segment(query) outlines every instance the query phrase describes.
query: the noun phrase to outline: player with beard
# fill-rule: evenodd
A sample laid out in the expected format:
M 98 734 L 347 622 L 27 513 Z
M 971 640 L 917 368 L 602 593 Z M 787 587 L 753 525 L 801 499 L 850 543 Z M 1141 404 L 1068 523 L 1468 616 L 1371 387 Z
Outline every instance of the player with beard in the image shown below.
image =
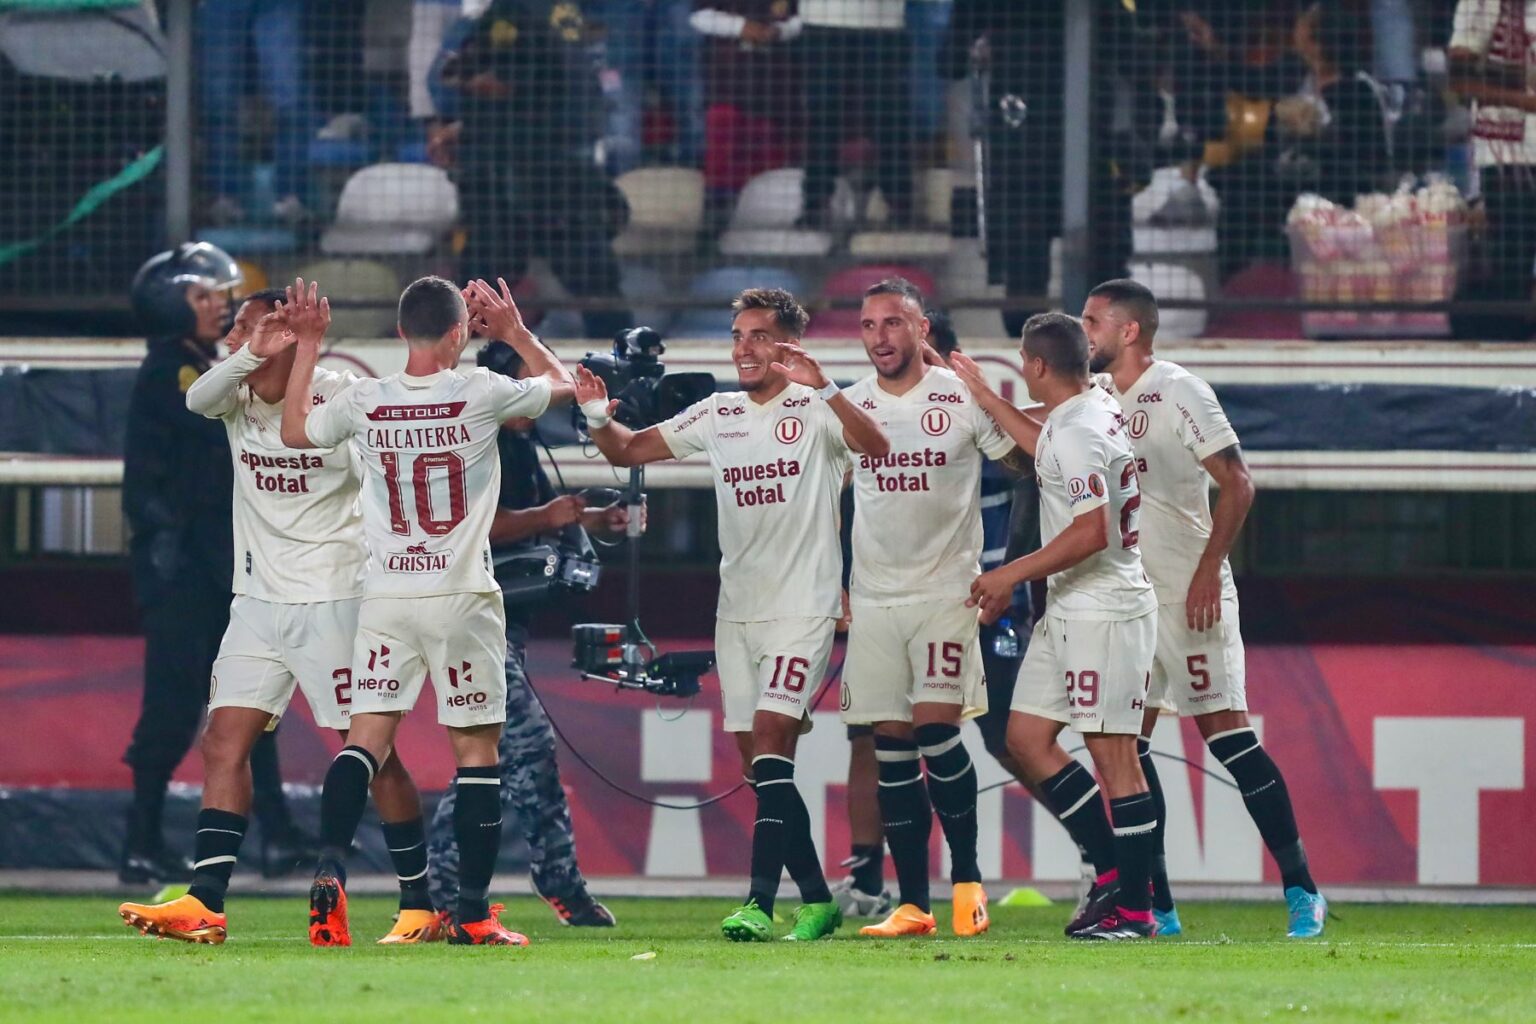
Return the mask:
M 317 317 L 290 319 L 286 310 L 306 287 L 301 279 L 286 293 L 273 289 L 247 298 L 226 341 L 232 355 L 199 377 L 186 392 L 188 410 L 224 422 L 234 468 L 234 593 L 229 624 L 213 667 L 208 719 L 202 742 L 205 783 L 197 825 L 194 874 L 188 894 L 159 905 L 122 904 L 119 915 L 145 934 L 216 945 L 226 939 L 225 897 L 246 829 L 252 799 L 251 752 L 263 733 L 275 727 L 298 686 L 304 692 L 317 724 L 346 736 L 351 695 L 351 654 L 367 558 L 358 506 L 359 479 L 352 451 L 345 445 L 300 453 L 283 445 L 279 436 L 284 396 L 294 356 L 294 331 L 324 329 Z M 371 787 L 400 886 L 399 917 L 382 944 L 434 941 L 443 933 L 427 891 L 427 859 L 419 794 L 396 755 L 382 763 Z M 355 377 L 317 368 L 309 398 L 323 404 Z
M 861 316 L 862 342 L 876 371 L 847 390 L 848 399 L 871 414 L 892 441 L 887 456 L 860 455 L 853 459 L 854 504 L 848 659 L 843 682 L 843 718 L 849 724 L 873 724 L 881 820 L 899 883 L 900 905 L 882 922 L 860 929 L 863 936 L 886 937 L 933 934 L 937 929 L 929 898 L 929 840 L 935 811 L 950 849 L 954 934 L 968 937 L 988 931 L 989 917 L 977 859 L 976 772 L 960 734 L 961 722 L 986 712 L 987 701 L 976 613 L 966 604 L 983 549 L 978 485 L 984 455 L 1022 472 L 1029 460 L 979 407 L 952 371 L 926 362 L 922 349 L 928 328 L 920 292 L 905 279 L 891 277 L 866 290 Z
M 758 795 L 747 900 L 721 922 L 723 935 L 735 941 L 768 941 L 772 936 L 772 911 L 781 875 L 787 866 L 803 897 L 788 940 L 814 940 L 831 935 L 842 916 L 827 886 L 811 836 L 808 811 L 794 781 L 794 754 L 811 701 L 826 671 L 841 604 L 838 502 L 849 451 L 874 458 L 886 457 L 890 444 L 873 418 L 848 399 L 799 345 L 809 317 L 790 293 L 780 289 L 748 289 L 733 301 L 732 352 L 741 390 L 712 395 L 663 423 L 635 433 L 611 419 L 615 408 L 601 380 L 579 367 L 575 393 L 594 443 L 613 466 L 632 466 L 706 452 L 715 478 L 721 548 L 720 589 L 715 642 L 725 730 L 735 735 L 745 773 Z
M 1137 458 L 1143 498 L 1140 542 L 1146 571 L 1156 591 L 1160 610 L 1149 706 L 1139 742 L 1141 764 L 1161 811 L 1162 801 L 1149 749 L 1159 703 L 1193 719 L 1209 748 L 1234 777 L 1251 816 L 1280 871 L 1292 937 L 1307 938 L 1322 934 L 1328 904 L 1313 881 L 1284 778 L 1256 735 L 1247 713 L 1244 648 L 1240 631 L 1238 597 L 1227 556 L 1252 504 L 1255 490 L 1236 435 L 1209 385 L 1177 364 L 1155 357 L 1153 349 L 1159 314 L 1153 292 L 1132 280 L 1111 280 L 1091 290 L 1081 319 L 1093 349 L 1091 368 L 1122 408 Z M 1161 824 L 1155 835 L 1154 906 L 1160 934 L 1179 934 L 1181 927 L 1167 879 Z M 1208 499 L 1211 479 L 1220 490 L 1214 511 Z

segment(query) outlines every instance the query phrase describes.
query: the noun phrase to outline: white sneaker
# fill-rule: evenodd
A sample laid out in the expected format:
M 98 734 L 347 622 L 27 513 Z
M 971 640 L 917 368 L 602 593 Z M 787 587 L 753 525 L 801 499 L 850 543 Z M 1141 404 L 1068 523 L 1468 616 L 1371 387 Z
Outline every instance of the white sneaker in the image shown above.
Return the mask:
M 891 912 L 892 900 L 889 890 L 883 890 L 877 894 L 866 892 L 855 887 L 851 876 L 829 887 L 834 900 L 845 918 L 883 918 Z

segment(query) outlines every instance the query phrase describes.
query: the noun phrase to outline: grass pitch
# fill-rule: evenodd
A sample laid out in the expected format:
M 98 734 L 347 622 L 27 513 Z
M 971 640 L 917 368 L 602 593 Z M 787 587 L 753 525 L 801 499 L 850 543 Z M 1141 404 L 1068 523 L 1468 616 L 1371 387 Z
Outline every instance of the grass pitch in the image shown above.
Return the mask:
M 350 901 L 356 947 L 316 951 L 305 940 L 306 905 L 301 899 L 233 899 L 230 940 L 220 948 L 145 939 L 120 923 L 114 898 L 0 895 L 0 1017 L 7 1021 L 169 1021 L 200 1024 L 303 1020 L 389 1022 L 469 1019 L 782 1024 L 789 1021 L 971 1022 L 981 1020 L 1050 1021 L 1536 1021 L 1536 915 L 1531 909 L 1342 905 L 1321 942 L 1286 941 L 1284 904 L 1186 904 L 1183 938 L 1123 944 L 1086 944 L 1066 941 L 1059 932 L 1068 908 L 995 909 L 992 932 L 981 939 L 862 940 L 849 924 L 831 941 L 804 945 L 728 944 L 716 931 L 728 900 L 609 900 L 621 924 L 615 931 L 565 929 L 533 899 L 513 899 L 502 918 L 534 939 L 527 950 L 373 946 L 389 924 L 392 900 L 361 897 Z M 948 906 L 935 910 L 947 928 Z

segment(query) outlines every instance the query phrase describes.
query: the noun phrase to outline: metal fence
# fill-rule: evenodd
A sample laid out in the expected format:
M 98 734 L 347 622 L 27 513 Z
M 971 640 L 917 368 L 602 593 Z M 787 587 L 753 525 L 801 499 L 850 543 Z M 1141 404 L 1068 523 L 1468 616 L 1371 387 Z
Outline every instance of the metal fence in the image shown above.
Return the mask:
M 816 309 L 813 333 L 856 334 L 858 296 L 871 280 L 899 271 L 952 311 L 962 335 L 993 336 L 1043 307 L 1075 308 L 1095 280 L 1130 274 L 1158 292 L 1170 336 L 1527 338 L 1536 234 L 1536 22 L 1523 0 L 1268 0 L 490 0 L 160 0 L 160 4 L 15 0 L 0 5 L 0 295 L 10 332 L 121 329 L 124 286 L 140 260 L 173 240 L 210 239 L 240 258 L 252 286 L 301 274 L 321 280 L 342 306 L 340 332 L 387 334 L 400 284 L 421 272 L 508 278 L 549 336 L 600 336 L 641 321 L 679 336 L 723 336 L 723 302 L 748 283 L 790 286 Z

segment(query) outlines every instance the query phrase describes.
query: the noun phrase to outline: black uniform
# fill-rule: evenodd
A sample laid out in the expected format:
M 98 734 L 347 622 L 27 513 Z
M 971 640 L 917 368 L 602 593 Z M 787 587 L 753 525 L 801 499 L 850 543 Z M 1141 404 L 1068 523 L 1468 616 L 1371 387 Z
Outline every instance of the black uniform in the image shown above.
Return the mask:
M 131 395 L 125 446 L 123 504 L 131 530 L 130 551 L 133 581 L 145 633 L 145 681 L 140 716 L 124 759 L 134 770 L 134 803 L 129 818 L 127 850 L 137 853 L 157 853 L 162 849 L 161 818 L 166 784 L 195 741 L 208 699 L 211 669 L 229 616 L 233 559 L 232 518 L 232 467 L 224 425 L 187 410 L 185 392 L 212 363 L 212 352 L 190 339 L 163 337 L 151 339 Z M 266 836 L 287 825 L 272 735 L 268 732 L 252 754 L 256 812 Z

